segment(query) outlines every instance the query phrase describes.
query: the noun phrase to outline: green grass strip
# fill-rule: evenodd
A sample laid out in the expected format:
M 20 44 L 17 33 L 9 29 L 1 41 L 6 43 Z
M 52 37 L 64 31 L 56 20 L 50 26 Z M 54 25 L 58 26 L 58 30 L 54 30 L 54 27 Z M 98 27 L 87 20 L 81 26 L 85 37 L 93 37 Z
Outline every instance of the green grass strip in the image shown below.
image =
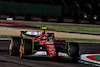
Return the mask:
M 100 42 L 100 40 L 92 39 L 83 39 L 71 38 L 59 38 L 57 37 L 54 39 L 58 40 L 62 39 L 68 41 L 75 41 L 76 43 L 76 41 L 89 42 Z
M 55 37 L 55 40 L 59 40 L 62 39 L 60 40 L 72 41 L 77 42 L 75 41 L 87 42 L 100 42 L 100 40 L 92 39 L 83 39 L 71 38 L 61 38 Z M 9 38 L 14 37 L 18 37 L 20 36 L 16 36 L 4 35 L 0 35 L 0 38 Z M 26 36 L 23 38 L 28 38 Z
M 17 37 L 19 36 L 15 36 L 5 35 L 0 35 L 0 38 L 9 38 L 13 37 Z
M 50 25 L 42 25 L 34 24 L 36 25 L 25 24 L 31 26 L 41 27 L 46 26 L 47 28 L 59 31 L 66 31 L 73 32 L 77 32 L 90 33 L 100 33 L 100 28 L 87 27 L 83 27 L 71 26 L 62 26 Z

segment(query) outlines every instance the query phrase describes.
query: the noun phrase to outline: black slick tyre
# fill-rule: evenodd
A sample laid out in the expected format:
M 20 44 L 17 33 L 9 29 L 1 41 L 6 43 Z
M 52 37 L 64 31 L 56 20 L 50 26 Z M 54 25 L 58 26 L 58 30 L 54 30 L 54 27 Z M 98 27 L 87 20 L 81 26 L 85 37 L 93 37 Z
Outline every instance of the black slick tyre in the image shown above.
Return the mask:
M 78 43 L 69 43 L 68 46 L 68 53 L 70 57 L 71 57 L 73 58 L 69 61 L 74 62 L 78 62 L 79 58 L 79 47 Z
M 10 48 L 10 55 L 13 56 L 18 56 L 19 54 L 20 45 L 21 41 L 21 37 L 12 37 L 11 40 L 9 50 Z
M 25 58 L 25 55 L 31 55 L 32 53 L 32 40 L 30 39 L 24 39 L 23 38 L 22 43 L 23 48 L 20 48 L 21 50 L 20 54 L 20 58 Z

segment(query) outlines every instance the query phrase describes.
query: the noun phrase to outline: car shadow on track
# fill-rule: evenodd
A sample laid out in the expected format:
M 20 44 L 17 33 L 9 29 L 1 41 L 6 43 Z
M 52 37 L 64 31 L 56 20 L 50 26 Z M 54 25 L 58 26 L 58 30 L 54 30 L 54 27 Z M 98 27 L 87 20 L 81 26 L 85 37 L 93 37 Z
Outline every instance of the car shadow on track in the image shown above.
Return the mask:
M 32 60 L 37 60 L 50 61 L 54 62 L 67 63 L 77 63 L 79 62 L 74 62 L 68 59 L 56 58 L 51 58 L 39 57 L 27 57 L 29 58 L 25 58 L 23 59 Z
M 0 54 L 9 54 L 9 51 L 7 50 L 0 50 Z

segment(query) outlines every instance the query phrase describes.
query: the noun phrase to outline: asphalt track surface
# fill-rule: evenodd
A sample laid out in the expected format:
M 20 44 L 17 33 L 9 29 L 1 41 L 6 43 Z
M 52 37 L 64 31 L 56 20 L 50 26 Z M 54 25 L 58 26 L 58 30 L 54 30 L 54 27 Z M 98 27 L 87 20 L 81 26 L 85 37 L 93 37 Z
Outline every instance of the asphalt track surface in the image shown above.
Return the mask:
M 0 40 L 0 67 L 96 67 L 92 65 L 88 65 L 80 63 L 73 63 L 69 62 L 57 61 L 45 59 L 31 59 L 33 58 L 29 59 L 21 59 L 17 56 L 10 56 L 8 50 L 9 45 L 10 41 L 8 40 L 2 41 L 4 40 Z M 97 43 L 89 44 L 83 43 L 78 44 L 80 45 L 80 52 L 83 53 L 91 53 L 91 52 L 93 53 L 98 52 L 96 53 L 100 52 L 100 48 L 99 50 L 100 46 L 99 43 Z

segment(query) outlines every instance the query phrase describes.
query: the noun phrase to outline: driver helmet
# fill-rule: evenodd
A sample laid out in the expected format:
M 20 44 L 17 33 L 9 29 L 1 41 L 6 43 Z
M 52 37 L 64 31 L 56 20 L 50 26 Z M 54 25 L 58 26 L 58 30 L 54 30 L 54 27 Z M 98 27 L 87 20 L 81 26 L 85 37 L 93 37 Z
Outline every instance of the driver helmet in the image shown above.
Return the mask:
M 43 39 L 46 40 L 48 38 L 44 36 Z

